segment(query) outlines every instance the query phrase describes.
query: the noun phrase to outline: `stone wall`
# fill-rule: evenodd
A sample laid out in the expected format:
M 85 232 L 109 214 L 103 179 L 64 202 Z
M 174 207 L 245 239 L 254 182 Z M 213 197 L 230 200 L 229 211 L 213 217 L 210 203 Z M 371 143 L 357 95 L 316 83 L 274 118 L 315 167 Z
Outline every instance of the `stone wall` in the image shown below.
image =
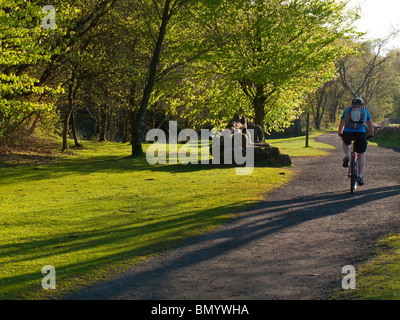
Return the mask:
M 400 125 L 398 126 L 375 126 L 374 129 L 375 133 L 374 134 L 375 136 L 390 135 L 400 134 Z

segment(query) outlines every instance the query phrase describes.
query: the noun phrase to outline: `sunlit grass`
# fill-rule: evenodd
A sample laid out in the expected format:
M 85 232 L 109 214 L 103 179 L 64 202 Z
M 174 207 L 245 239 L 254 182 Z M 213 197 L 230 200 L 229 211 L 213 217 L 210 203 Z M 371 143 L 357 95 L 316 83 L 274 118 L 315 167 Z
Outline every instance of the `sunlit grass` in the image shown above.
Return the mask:
M 368 144 L 375 146 L 385 147 L 390 148 L 395 148 L 400 149 L 400 134 L 399 133 L 395 134 L 378 136 Z
M 0 299 L 25 299 L 57 297 L 82 285 L 87 285 L 111 276 L 127 267 L 179 244 L 187 238 L 210 230 L 225 223 L 239 211 L 261 200 L 267 192 L 282 185 L 291 179 L 293 172 L 288 168 L 256 167 L 250 176 L 237 176 L 233 167 L 213 167 L 197 165 L 163 165 L 149 166 L 145 157 L 131 158 L 129 144 L 84 142 L 84 150 L 71 150 L 75 155 L 63 155 L 55 158 L 54 162 L 13 166 L 9 164 L 0 170 Z M 56 268 L 57 290 L 46 290 L 41 289 L 42 274 L 41 270 L 44 265 L 52 265 Z
M 323 156 L 328 153 L 323 149 L 334 149 L 333 146 L 315 141 L 315 138 L 327 132 L 324 131 L 318 131 L 310 134 L 309 145 L 310 146 L 306 147 L 306 136 L 293 137 L 291 138 L 267 139 L 267 142 L 271 144 L 271 146 L 280 148 L 282 154 L 288 154 L 291 156 Z
M 400 263 L 400 235 L 392 235 L 378 242 L 376 253 L 375 257 L 370 260 L 365 264 L 360 267 L 356 274 L 356 289 L 347 291 L 339 290 L 333 296 L 334 299 L 349 300 L 400 300 Z
M 31 154 L 23 154 L 4 162 L 0 168 L 0 272 L 0 299 L 11 299 L 54 298 L 76 289 L 81 285 L 89 285 L 108 278 L 130 266 L 141 262 L 149 257 L 174 247 L 188 238 L 211 230 L 227 222 L 238 212 L 263 199 L 268 192 L 288 182 L 295 173 L 288 168 L 256 167 L 251 175 L 236 175 L 235 168 L 211 165 L 183 165 L 179 164 L 149 165 L 145 156 L 131 157 L 131 146 L 127 144 L 104 142 L 83 142 L 84 148 L 80 150 L 71 149 L 68 153 L 54 155 L 45 161 L 31 161 Z M 331 147 L 310 140 L 311 148 L 304 148 L 305 137 L 269 140 L 273 145 L 280 148 L 281 152 L 294 156 L 324 155 L 324 151 L 318 149 Z M 41 283 L 43 276 L 41 270 L 46 264 L 56 267 L 57 290 L 42 290 Z M 150 146 L 144 145 L 145 151 Z

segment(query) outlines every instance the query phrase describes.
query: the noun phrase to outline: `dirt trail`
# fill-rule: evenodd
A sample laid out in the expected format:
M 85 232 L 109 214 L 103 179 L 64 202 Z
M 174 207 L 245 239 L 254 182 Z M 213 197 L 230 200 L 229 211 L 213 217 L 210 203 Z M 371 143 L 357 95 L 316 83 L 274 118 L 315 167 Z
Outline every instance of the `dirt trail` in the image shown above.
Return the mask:
M 356 267 L 373 253 L 376 240 L 383 236 L 400 230 L 400 151 L 370 146 L 367 152 L 367 163 L 364 176 L 366 184 L 353 195 L 349 194 L 349 181 L 345 178 L 346 170 L 341 167 L 342 153 L 341 142 L 335 133 L 322 136 L 317 140 L 336 146 L 337 150 L 329 150 L 330 156 L 309 159 L 293 158 L 298 173 L 294 181 L 271 194 L 255 208 L 242 214 L 228 224 L 210 233 L 192 239 L 186 245 L 154 258 L 113 280 L 88 288 L 66 298 L 69 299 L 153 299 L 176 300 L 188 299 L 211 300 L 218 299 L 267 300 L 295 300 L 329 299 L 333 289 L 341 287 L 342 266 L 351 265 Z

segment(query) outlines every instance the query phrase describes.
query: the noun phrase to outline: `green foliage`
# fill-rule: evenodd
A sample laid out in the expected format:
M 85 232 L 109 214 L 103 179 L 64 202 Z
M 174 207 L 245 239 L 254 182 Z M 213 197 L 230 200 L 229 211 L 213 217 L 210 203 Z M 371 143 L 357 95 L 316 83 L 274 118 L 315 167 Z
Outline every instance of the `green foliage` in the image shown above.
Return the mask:
M 337 44 L 336 40 L 350 35 L 353 31 L 348 27 L 342 1 L 295 1 L 285 2 L 273 0 L 267 1 L 255 1 L 237 0 L 235 1 L 219 1 L 218 3 L 200 2 L 190 7 L 192 19 L 185 31 L 191 35 L 191 46 L 195 41 L 198 48 L 207 48 L 195 63 L 186 66 L 186 79 L 181 81 L 177 100 L 173 104 L 174 108 L 184 105 L 184 109 L 189 112 L 182 115 L 190 119 L 193 114 L 201 115 L 209 114 L 208 122 L 226 122 L 234 113 L 241 112 L 258 123 L 264 122 L 268 123 L 267 130 L 278 129 L 289 126 L 302 110 L 302 102 L 305 95 L 333 77 L 335 70 L 334 61 L 349 52 L 346 46 Z M 195 31 L 198 35 L 192 36 Z
M 309 0 L 283 2 L 275 0 L 263 1 L 238 0 L 226 1 L 189 0 L 171 2 L 171 12 L 156 74 L 156 80 L 148 110 L 180 119 L 192 127 L 211 126 L 223 127 L 235 112 L 243 114 L 254 121 L 267 123 L 267 130 L 286 128 L 302 112 L 304 96 L 333 76 L 333 62 L 347 52 L 346 44 L 336 45 L 335 41 L 352 33 L 347 22 L 355 16 L 346 16 L 342 1 L 327 1 Z M 112 122 L 127 108 L 136 111 L 142 97 L 149 65 L 161 19 L 164 1 L 132 0 L 121 2 L 110 0 L 68 0 L 55 4 L 57 11 L 57 30 L 42 30 L 41 23 L 42 14 L 39 5 L 16 0 L 4 2 L 1 12 L 1 24 L 13 22 L 2 38 L 1 52 L 7 61 L 2 68 L 1 87 L 1 114 L 2 128 L 21 125 L 33 112 L 47 113 L 54 108 L 54 100 L 44 98 L 53 93 L 60 82 L 67 86 L 72 73 L 79 85 L 74 109 L 90 104 L 89 112 L 95 115 L 105 112 Z M 65 105 L 67 96 L 59 96 L 58 104 Z M 129 122 L 124 115 L 124 127 Z
M 34 72 L 26 72 L 28 67 L 49 60 L 54 53 L 48 40 L 59 31 L 47 31 L 42 28 L 41 20 L 43 16 L 40 6 L 21 0 L 9 0 L 0 2 L 0 28 L 1 32 L 0 39 L 0 141 L 19 127 L 34 113 L 50 113 L 53 108 L 52 102 L 42 98 L 60 92 L 60 89 L 40 84 Z

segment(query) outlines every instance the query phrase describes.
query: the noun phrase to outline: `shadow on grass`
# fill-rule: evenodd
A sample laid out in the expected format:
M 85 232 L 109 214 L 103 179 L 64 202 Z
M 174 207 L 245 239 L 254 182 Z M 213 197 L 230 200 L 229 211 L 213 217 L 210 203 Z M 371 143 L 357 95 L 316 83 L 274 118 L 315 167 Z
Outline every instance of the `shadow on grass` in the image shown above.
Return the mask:
M 264 237 L 305 222 L 339 214 L 347 210 L 354 209 L 363 204 L 382 199 L 387 199 L 398 196 L 400 192 L 400 186 L 393 186 L 368 190 L 352 195 L 347 192 L 339 194 L 333 193 L 319 194 L 311 197 L 307 196 L 289 200 L 266 202 L 258 205 L 244 215 L 236 219 L 234 224 L 228 224 L 226 228 L 219 229 L 211 233 L 205 234 L 189 240 L 186 247 L 190 248 L 179 257 L 170 261 L 159 267 L 139 272 L 110 281 L 101 283 L 94 287 L 66 297 L 66 299 L 113 299 L 129 291 L 144 288 L 149 285 L 155 285 L 157 290 L 144 290 L 153 293 L 152 299 L 168 299 L 168 277 L 172 270 L 176 272 L 184 268 L 204 262 L 238 249 L 243 246 Z M 217 241 L 200 249 L 195 245 L 215 240 Z M 149 297 L 139 296 L 139 298 L 146 299 Z M 256 218 L 254 220 L 248 218 Z
M 93 221 L 84 221 L 85 228 L 91 231 L 39 236 L 22 238 L 11 245 L 0 244 L 0 259 L 9 263 L 28 266 L 32 265 L 32 261 L 45 259 L 51 266 L 53 257 L 60 256 L 67 256 L 72 252 L 86 252 L 86 250 L 109 250 L 102 254 L 95 254 L 87 260 L 82 253 L 82 260 L 68 263 L 64 266 L 57 267 L 57 280 L 69 279 L 81 275 L 89 274 L 98 268 L 102 269 L 127 259 L 146 257 L 153 255 L 181 244 L 183 240 L 189 236 L 193 236 L 193 230 L 200 230 L 211 225 L 218 226 L 225 223 L 229 214 L 247 209 L 250 204 L 241 202 L 225 206 L 221 206 L 206 210 L 198 210 L 194 208 L 181 214 L 164 216 L 161 221 L 155 221 L 144 215 L 139 220 L 127 222 L 123 215 L 119 215 L 114 212 L 104 216 L 92 217 Z M 19 165 L 13 168 L 0 168 L 0 184 L 6 185 L 13 183 L 17 184 L 26 181 L 37 181 L 49 179 L 55 179 L 70 175 L 85 175 L 99 172 L 114 173 L 133 171 L 157 171 L 175 174 L 206 170 L 234 168 L 236 166 L 210 165 L 160 165 L 152 166 L 147 163 L 145 156 L 136 157 L 110 156 L 106 155 L 80 159 L 76 158 L 61 159 L 56 163 L 36 165 Z M 16 297 L 22 292 L 29 290 L 33 287 L 42 290 L 40 286 L 42 277 L 41 269 L 28 271 L 21 275 L 4 277 L 0 278 L 0 286 L 3 298 Z M 99 197 L 89 199 L 85 205 L 94 208 L 98 203 L 108 199 Z M 36 217 L 51 216 L 52 209 L 44 209 L 33 212 Z M 135 215 L 134 210 L 119 210 L 126 214 Z M 161 232 L 165 232 L 169 237 L 156 237 Z M 121 247 L 120 251 L 112 248 Z
M 147 161 L 145 155 L 134 157 L 130 156 L 126 157 L 116 156 L 97 156 L 84 159 L 75 158 L 73 159 L 63 159 L 54 163 L 37 165 L 18 165 L 11 168 L 7 166 L 0 167 L 0 184 L 17 183 L 22 181 L 45 180 L 75 174 L 86 175 L 100 172 L 111 173 L 120 173 L 129 171 L 167 172 L 176 174 L 180 173 L 197 172 L 206 170 L 221 169 L 231 169 L 245 166 L 226 165 L 220 164 L 188 164 L 186 165 L 180 164 L 150 165 Z M 274 168 L 285 167 L 278 165 L 267 165 L 262 162 L 256 162 L 253 167 L 267 167 Z
M 70 280 L 76 277 L 89 275 L 98 268 L 104 270 L 108 267 L 112 268 L 115 263 L 134 258 L 137 263 L 141 259 L 157 254 L 180 244 L 189 236 L 193 234 L 193 230 L 200 230 L 205 227 L 218 226 L 227 222 L 229 214 L 248 208 L 248 204 L 242 203 L 228 205 L 201 211 L 196 210 L 162 217 L 162 220 L 154 221 L 144 215 L 137 221 L 126 222 L 123 215 L 119 216 L 113 213 L 103 216 L 93 218 L 93 225 L 83 221 L 84 226 L 93 230 L 59 234 L 55 236 L 47 235 L 36 237 L 19 238 L 19 242 L 11 245 L 0 245 L 0 259 L 13 264 L 29 266 L 36 258 L 47 262 L 43 265 L 49 264 L 55 266 L 57 273 L 57 281 Z M 0 279 L 0 299 L 17 298 L 22 294 L 30 290 L 41 290 L 41 281 L 42 277 L 41 268 L 16 276 L 4 277 Z M 82 252 L 82 257 L 78 257 L 69 263 L 63 261 L 64 266 L 59 266 L 54 262 L 55 256 L 63 256 L 67 257 L 73 252 Z M 47 216 L 51 210 L 41 210 L 34 213 L 38 216 L 42 215 Z M 92 200 L 94 204 L 102 199 L 97 198 Z M 110 226 L 109 221 L 113 221 L 114 226 Z M 91 258 L 86 258 L 86 254 L 91 254 Z
M 180 245 L 185 241 L 190 246 L 194 244 L 212 240 L 218 240 L 215 244 L 199 250 L 195 249 L 161 267 L 132 275 L 126 278 L 99 284 L 102 294 L 93 296 L 85 291 L 66 297 L 70 299 L 105 299 L 112 298 L 134 288 L 145 287 L 149 281 L 160 281 L 160 290 L 154 298 L 165 299 L 169 295 L 161 283 L 171 269 L 177 270 L 209 260 L 241 247 L 253 241 L 301 223 L 331 215 L 339 214 L 345 211 L 376 200 L 394 197 L 400 195 L 400 186 L 392 186 L 361 191 L 354 195 L 347 193 L 327 193 L 281 201 L 263 202 L 254 207 L 245 216 L 237 218 L 237 221 L 244 220 L 238 225 L 232 224 L 223 229 L 187 240 L 185 239 L 193 228 L 193 220 L 198 221 L 197 229 L 201 229 L 202 221 L 207 220 L 207 226 L 212 219 L 212 225 L 220 225 L 227 222 L 226 214 L 249 210 L 249 204 L 240 203 L 199 211 L 194 210 L 180 214 L 167 216 L 164 220 L 155 222 L 145 217 L 134 226 L 112 213 L 105 216 L 93 218 L 93 231 L 43 236 L 34 240 L 26 238 L 10 246 L 0 244 L 0 256 L 18 264 L 27 264 L 34 259 L 47 259 L 51 265 L 52 256 L 67 255 L 71 252 L 94 250 L 105 247 L 103 254 L 79 261 L 72 261 L 61 267 L 55 266 L 57 271 L 57 282 L 87 275 L 98 268 L 105 269 L 124 260 L 151 256 Z M 0 287 L 15 299 L 18 294 L 34 287 L 39 291 L 42 277 L 41 270 L 31 270 L 24 274 L 0 279 Z M 156 238 L 159 230 L 168 230 L 168 235 Z M 257 222 L 245 220 L 250 217 L 255 217 Z M 113 226 L 108 225 L 109 220 L 114 222 Z M 96 198 L 92 202 L 97 202 L 102 199 Z M 146 241 L 140 238 L 146 235 Z M 120 251 L 112 248 L 121 247 Z M 40 216 L 39 210 L 36 214 Z

